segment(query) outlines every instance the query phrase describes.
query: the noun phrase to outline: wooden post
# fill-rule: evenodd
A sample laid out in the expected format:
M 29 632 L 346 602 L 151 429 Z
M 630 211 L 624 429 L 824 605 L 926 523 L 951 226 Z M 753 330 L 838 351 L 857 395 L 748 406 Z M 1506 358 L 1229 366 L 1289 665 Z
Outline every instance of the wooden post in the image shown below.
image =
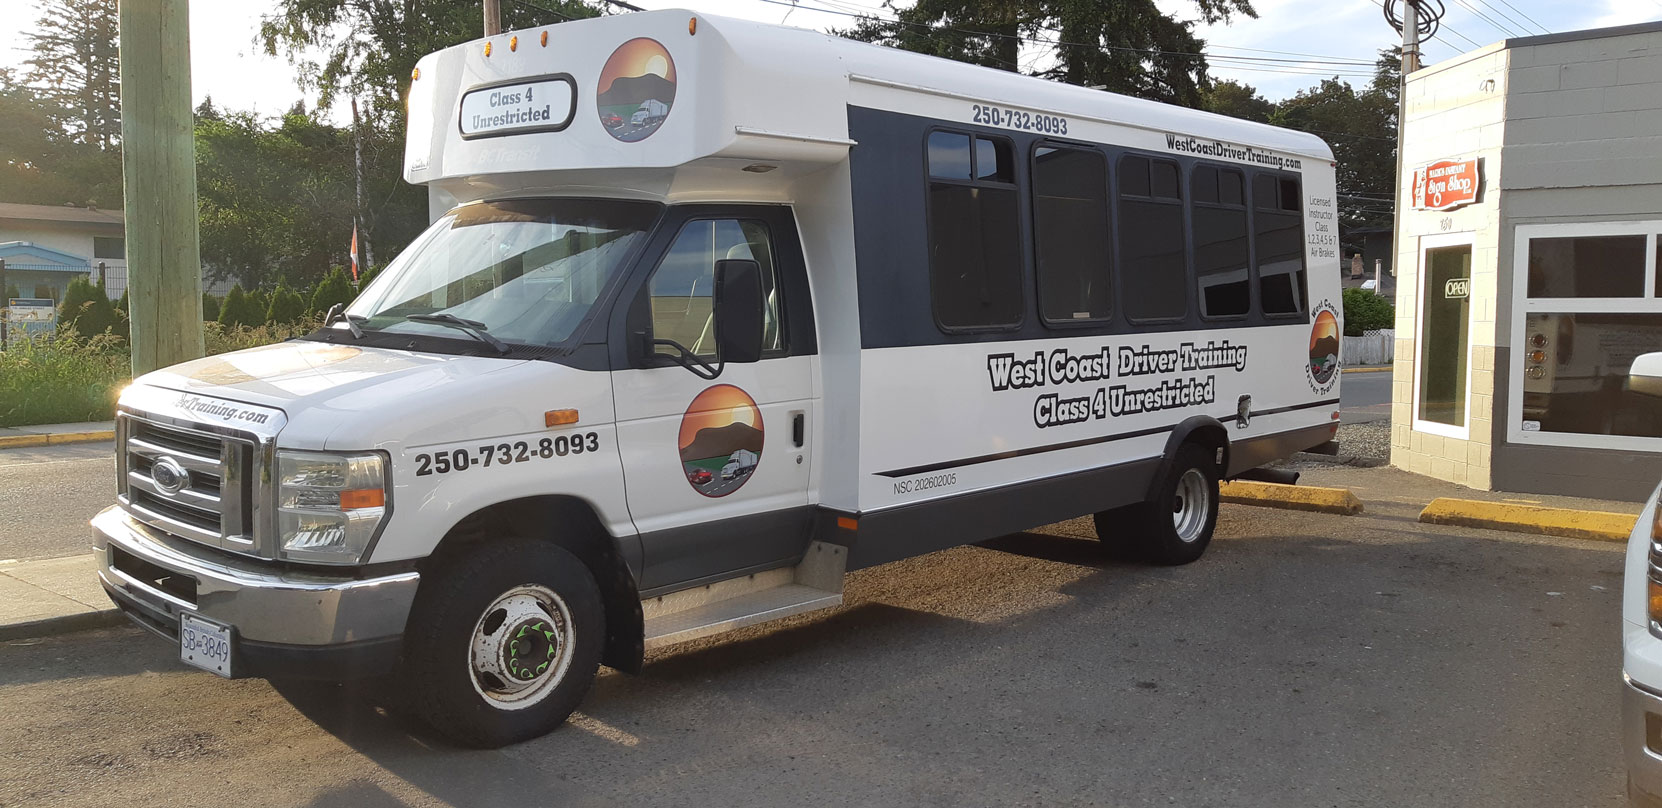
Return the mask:
M 204 355 L 191 87 L 187 0 L 122 0 L 119 6 L 124 196 L 132 367 L 134 376 Z
M 499 0 L 483 0 L 483 12 L 484 36 L 489 37 L 501 33 L 501 21 L 499 5 Z

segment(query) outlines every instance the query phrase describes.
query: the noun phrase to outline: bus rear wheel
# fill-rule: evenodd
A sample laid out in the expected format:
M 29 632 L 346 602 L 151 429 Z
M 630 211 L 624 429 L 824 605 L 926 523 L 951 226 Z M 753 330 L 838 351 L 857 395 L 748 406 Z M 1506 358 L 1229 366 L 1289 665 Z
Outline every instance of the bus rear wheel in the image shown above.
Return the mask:
M 1144 502 L 1095 514 L 1095 525 L 1099 538 L 1113 550 L 1155 564 L 1169 566 L 1188 564 L 1200 558 L 1208 547 L 1216 525 L 1218 511 L 1220 471 L 1214 459 L 1215 453 L 1204 446 L 1187 442 L 1179 448 L 1164 475 L 1156 481 L 1150 497 Z
M 516 538 L 485 543 L 451 560 L 424 583 L 407 628 L 404 677 L 409 703 L 419 718 L 443 735 L 465 746 L 494 748 L 539 736 L 557 727 L 574 711 L 596 677 L 605 635 L 603 606 L 599 590 L 585 564 L 565 549 L 547 542 Z

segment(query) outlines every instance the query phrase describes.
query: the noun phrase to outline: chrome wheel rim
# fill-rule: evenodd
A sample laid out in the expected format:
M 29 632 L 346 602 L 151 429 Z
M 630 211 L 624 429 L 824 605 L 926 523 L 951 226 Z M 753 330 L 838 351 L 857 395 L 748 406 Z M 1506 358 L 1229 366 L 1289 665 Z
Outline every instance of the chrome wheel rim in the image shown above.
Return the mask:
M 1211 488 L 1208 479 L 1200 470 L 1190 468 L 1180 478 L 1175 489 L 1172 507 L 1175 532 L 1181 541 L 1189 543 L 1199 539 L 1205 527 L 1210 511 Z
M 521 585 L 499 596 L 482 614 L 474 628 L 468 654 L 470 680 L 478 694 L 494 707 L 509 710 L 523 709 L 539 703 L 562 681 L 571 663 L 574 639 L 569 609 L 557 593 L 541 585 Z

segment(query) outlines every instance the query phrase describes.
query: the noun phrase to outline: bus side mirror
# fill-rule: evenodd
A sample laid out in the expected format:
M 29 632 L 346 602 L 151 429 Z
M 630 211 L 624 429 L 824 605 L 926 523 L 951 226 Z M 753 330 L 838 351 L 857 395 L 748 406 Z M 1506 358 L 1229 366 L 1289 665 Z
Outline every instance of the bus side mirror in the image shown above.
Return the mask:
M 1662 397 L 1662 351 L 1640 355 L 1636 358 L 1630 368 L 1628 383 L 1629 391 L 1653 396 Z
M 763 297 L 759 262 L 746 259 L 724 259 L 716 262 L 715 269 L 713 304 L 718 357 L 720 363 L 754 363 L 761 358 L 763 335 Z

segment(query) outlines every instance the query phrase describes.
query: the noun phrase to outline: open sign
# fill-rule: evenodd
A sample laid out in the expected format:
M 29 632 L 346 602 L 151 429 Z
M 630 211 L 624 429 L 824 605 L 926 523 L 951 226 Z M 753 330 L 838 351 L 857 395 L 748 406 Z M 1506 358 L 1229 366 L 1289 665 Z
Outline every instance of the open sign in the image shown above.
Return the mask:
M 1444 292 L 1445 299 L 1463 299 L 1469 297 L 1469 278 L 1453 278 L 1445 281 Z
M 1416 169 L 1412 199 L 1412 208 L 1422 210 L 1448 210 L 1474 203 L 1478 200 L 1481 185 L 1480 158 L 1460 161 L 1446 160 L 1434 162 Z

